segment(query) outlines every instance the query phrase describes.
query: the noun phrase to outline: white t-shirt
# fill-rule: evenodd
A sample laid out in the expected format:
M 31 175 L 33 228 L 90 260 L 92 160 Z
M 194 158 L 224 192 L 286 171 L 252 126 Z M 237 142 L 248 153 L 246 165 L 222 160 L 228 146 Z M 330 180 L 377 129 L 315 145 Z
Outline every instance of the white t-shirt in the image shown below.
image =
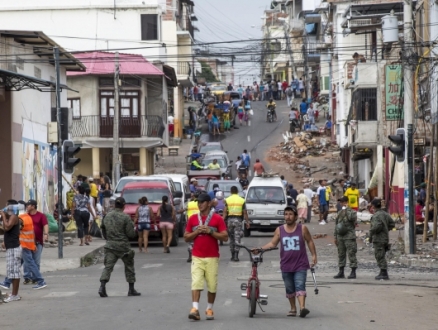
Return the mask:
M 304 89 L 304 84 L 302 80 L 300 80 L 299 79 L 298 84 L 300 90 L 303 89 Z
M 243 161 L 239 160 L 235 162 L 236 167 L 237 171 L 238 169 L 242 162 Z
M 174 117 L 172 116 L 168 116 L 168 124 L 173 124 L 174 122 Z
M 307 188 L 305 189 L 304 190 L 304 194 L 308 199 L 308 206 L 311 206 L 312 204 L 312 200 L 315 195 L 315 194 L 311 189 Z

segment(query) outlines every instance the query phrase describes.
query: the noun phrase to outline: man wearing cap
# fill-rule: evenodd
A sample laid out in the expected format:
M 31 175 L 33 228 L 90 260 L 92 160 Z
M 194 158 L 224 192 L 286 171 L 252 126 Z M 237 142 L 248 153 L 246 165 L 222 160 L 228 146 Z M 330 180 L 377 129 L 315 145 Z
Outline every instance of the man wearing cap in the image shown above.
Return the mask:
M 189 181 L 191 182 L 189 188 L 191 192 L 191 193 L 195 193 L 198 189 L 197 184 L 198 183 L 196 178 L 193 178 Z
M 223 218 L 214 212 L 211 212 L 211 199 L 208 194 L 202 193 L 197 198 L 200 213 L 190 215 L 184 235 L 185 242 L 193 242 L 193 253 L 191 270 L 192 282 L 191 288 L 192 290 L 192 306 L 188 318 L 192 320 L 200 320 L 199 307 L 199 303 L 201 292 L 204 288 L 204 284 L 206 281 L 208 293 L 208 302 L 205 314 L 207 320 L 214 320 L 213 305 L 216 297 L 219 259 L 219 246 L 217 241 L 228 241 L 228 235 Z
M 299 316 L 303 318 L 310 313 L 305 304 L 306 298 L 306 284 L 307 270 L 311 267 L 315 267 L 317 260 L 316 248 L 309 230 L 306 225 L 301 224 L 297 222 L 298 214 L 297 209 L 293 206 L 287 206 L 284 210 L 284 214 L 285 224 L 277 228 L 271 241 L 262 247 L 253 249 L 254 252 L 274 248 L 280 243 L 280 267 L 286 291 L 286 297 L 289 301 L 290 305 L 290 309 L 286 316 L 295 317 L 297 314 L 296 297 L 300 307 Z M 306 244 L 312 256 L 312 261 L 310 265 L 306 250 Z
M 348 206 L 348 198 L 345 196 L 340 199 L 340 202 L 342 207 L 341 211 L 337 214 L 334 233 L 334 242 L 338 249 L 338 258 L 339 270 L 338 274 L 333 277 L 337 279 L 345 278 L 344 271 L 347 255 L 350 262 L 351 272 L 347 279 L 356 279 L 357 260 L 356 256 L 357 250 L 357 244 L 356 240 L 355 229 L 357 222 L 357 213 Z
M 348 188 L 345 192 L 344 196 L 348 197 L 348 206 L 352 209 L 356 211 L 358 211 L 359 201 L 360 194 L 358 189 L 356 188 L 356 184 L 355 182 L 351 182 L 351 187 Z
M 370 237 L 369 241 L 373 244 L 375 256 L 377 264 L 380 269 L 380 273 L 374 278 L 377 280 L 389 280 L 389 276 L 387 270 L 386 251 L 390 250 L 389 249 L 389 231 L 395 227 L 395 223 L 391 216 L 387 212 L 382 209 L 381 199 L 375 198 L 371 203 L 374 208 L 375 212 L 371 218 L 371 224 L 369 233 Z
M 224 217 L 227 222 L 228 233 L 230 240 L 231 261 L 239 262 L 238 255 L 241 248 L 236 244 L 240 244 L 243 233 L 242 221 L 245 221 L 247 230 L 250 228 L 250 224 L 246 208 L 245 199 L 244 199 L 238 195 L 238 190 L 236 186 L 232 186 L 230 190 L 231 194 L 225 201 Z
M 201 159 L 201 157 L 199 157 L 195 159 L 191 162 L 191 168 L 189 169 L 194 170 L 203 170 L 203 166 L 200 165 Z
M 41 257 L 44 245 L 44 242 L 48 242 L 49 234 L 49 230 L 47 217 L 42 213 L 37 210 L 37 200 L 30 200 L 25 204 L 28 215 L 32 218 L 33 226 L 34 234 L 35 232 L 36 249 L 33 253 L 33 258 L 39 270 L 40 268 Z M 24 280 L 23 284 L 38 284 L 30 279 L 37 277 L 30 271 L 25 267 L 23 276 Z
M 126 280 L 129 284 L 128 296 L 138 296 L 141 294 L 134 289 L 134 284 L 136 280 L 135 276 L 134 259 L 135 252 L 130 247 L 130 239 L 135 238 L 135 233 L 133 223 L 130 217 L 123 212 L 126 203 L 124 197 L 118 197 L 115 201 L 115 209 L 109 212 L 103 220 L 102 223 L 101 228 L 104 238 L 108 241 L 104 247 L 104 266 L 105 266 L 100 279 L 101 285 L 98 292 L 101 297 L 108 297 L 106 290 L 106 284 L 110 279 L 111 274 L 116 263 L 120 258 L 123 262 L 125 267 L 125 276 Z

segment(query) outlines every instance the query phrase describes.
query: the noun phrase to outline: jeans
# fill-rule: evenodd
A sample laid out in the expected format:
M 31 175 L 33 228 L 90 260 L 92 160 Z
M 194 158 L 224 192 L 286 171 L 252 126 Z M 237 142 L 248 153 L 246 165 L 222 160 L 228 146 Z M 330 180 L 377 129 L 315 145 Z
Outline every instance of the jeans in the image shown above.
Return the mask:
M 36 250 L 32 252 L 33 259 L 37 267 L 38 271 L 40 271 L 40 266 L 41 256 L 43 248 L 43 245 L 38 243 L 37 245 L 36 243 Z M 24 263 L 24 273 L 23 277 L 26 279 L 34 279 L 35 275 L 32 270 L 27 267 L 27 263 L 25 261 Z M 24 252 L 23 254 L 23 261 L 24 259 Z
M 282 276 L 284 283 L 286 291 L 286 298 L 292 298 L 296 296 L 306 296 L 306 288 L 305 283 L 306 285 L 307 270 L 301 270 L 294 272 L 282 272 Z

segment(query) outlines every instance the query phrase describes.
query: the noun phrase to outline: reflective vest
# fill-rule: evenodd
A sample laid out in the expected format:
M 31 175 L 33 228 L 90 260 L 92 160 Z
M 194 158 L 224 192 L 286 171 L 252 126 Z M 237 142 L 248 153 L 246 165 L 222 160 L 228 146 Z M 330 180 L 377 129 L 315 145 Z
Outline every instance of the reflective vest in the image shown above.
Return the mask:
M 187 219 L 188 219 L 194 214 L 199 213 L 198 202 L 196 201 L 191 201 L 188 203 L 187 212 Z
M 245 200 L 237 194 L 233 194 L 227 198 L 226 199 L 227 208 L 228 212 L 228 216 L 235 216 L 242 217 L 243 215 L 243 205 L 245 202 Z
M 34 229 L 33 222 L 31 217 L 29 214 L 25 213 L 26 214 L 22 214 L 18 217 L 23 221 L 23 226 L 20 232 L 19 238 L 21 247 L 35 252 L 36 248 Z

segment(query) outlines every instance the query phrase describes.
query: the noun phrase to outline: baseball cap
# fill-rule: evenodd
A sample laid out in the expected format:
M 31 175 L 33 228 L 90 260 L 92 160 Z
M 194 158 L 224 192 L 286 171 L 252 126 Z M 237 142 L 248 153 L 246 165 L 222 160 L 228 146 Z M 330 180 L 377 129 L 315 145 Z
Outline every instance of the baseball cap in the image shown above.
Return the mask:
M 31 199 L 27 201 L 25 205 L 27 206 L 28 205 L 32 205 L 36 207 L 37 205 L 37 201 L 32 199 Z
M 374 206 L 377 207 L 381 207 L 381 205 L 382 199 L 378 198 L 374 198 L 372 202 L 370 203 Z
M 119 197 L 115 199 L 115 205 L 118 206 L 124 206 L 126 203 L 125 199 L 123 197 Z
M 211 197 L 207 194 L 205 193 L 203 193 L 199 195 L 197 199 L 199 203 L 200 201 L 201 203 L 206 201 L 209 202 L 211 201 Z
M 89 179 L 89 182 L 94 182 L 94 178 L 93 177 L 89 177 L 88 181 Z
M 197 179 L 195 178 L 193 178 L 189 181 L 192 182 L 197 182 Z
M 344 196 L 342 197 L 341 197 L 339 201 L 342 202 L 348 202 L 348 197 Z

